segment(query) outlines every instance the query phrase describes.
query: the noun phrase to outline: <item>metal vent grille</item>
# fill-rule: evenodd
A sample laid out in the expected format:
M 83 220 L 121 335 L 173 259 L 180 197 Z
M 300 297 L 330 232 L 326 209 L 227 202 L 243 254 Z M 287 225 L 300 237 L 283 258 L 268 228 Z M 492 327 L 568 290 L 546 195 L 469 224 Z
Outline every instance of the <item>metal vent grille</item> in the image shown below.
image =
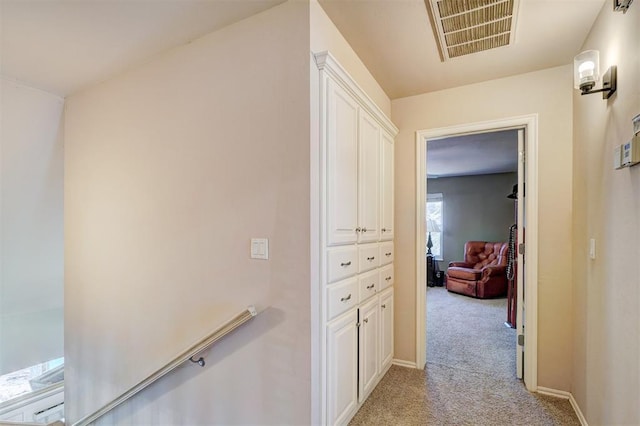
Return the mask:
M 442 61 L 452 58 L 513 44 L 518 0 L 425 0 L 438 46 Z

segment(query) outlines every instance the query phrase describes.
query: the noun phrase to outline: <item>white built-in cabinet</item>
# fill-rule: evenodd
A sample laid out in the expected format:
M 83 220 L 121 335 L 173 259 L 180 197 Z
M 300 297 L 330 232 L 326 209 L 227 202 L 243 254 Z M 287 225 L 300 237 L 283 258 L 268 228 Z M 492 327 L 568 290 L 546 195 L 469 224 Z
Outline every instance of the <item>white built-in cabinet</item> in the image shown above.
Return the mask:
M 357 377 L 350 372 L 357 371 L 358 349 L 357 310 L 351 310 L 350 312 L 331 322 L 327 326 L 327 370 L 337 372 L 327 376 L 327 393 L 329 397 L 327 401 L 327 409 L 334 424 L 346 424 L 357 407 L 358 384 Z
M 379 302 L 378 298 L 374 297 L 367 302 L 360 305 L 359 312 L 360 316 L 359 337 L 359 402 L 363 402 L 376 385 L 379 371 L 379 356 L 380 352 L 379 347 L 380 328 L 379 313 Z
M 393 357 L 393 295 L 394 221 L 393 190 L 394 138 L 398 130 L 351 78 L 329 53 L 315 54 L 320 74 L 321 163 L 320 168 L 321 232 L 320 251 L 321 255 L 322 315 L 321 369 L 322 373 L 322 423 L 330 425 L 347 424 L 390 367 Z
M 391 364 L 393 359 L 394 339 L 393 325 L 394 311 L 394 307 L 393 288 L 391 288 L 384 293 L 380 295 L 380 346 L 380 364 L 383 371 L 385 371 Z
M 381 163 L 380 195 L 381 199 L 380 216 L 380 239 L 384 241 L 389 240 L 393 240 L 394 236 L 394 194 L 393 190 L 394 186 L 394 140 L 389 134 L 383 131 L 381 135 L 382 150 L 381 151 Z
M 358 164 L 358 225 L 356 229 L 359 242 L 374 242 L 379 240 L 380 232 L 379 221 L 380 198 L 380 167 L 381 137 L 380 127 L 372 116 L 364 110 L 359 109 L 358 144 L 359 159 Z

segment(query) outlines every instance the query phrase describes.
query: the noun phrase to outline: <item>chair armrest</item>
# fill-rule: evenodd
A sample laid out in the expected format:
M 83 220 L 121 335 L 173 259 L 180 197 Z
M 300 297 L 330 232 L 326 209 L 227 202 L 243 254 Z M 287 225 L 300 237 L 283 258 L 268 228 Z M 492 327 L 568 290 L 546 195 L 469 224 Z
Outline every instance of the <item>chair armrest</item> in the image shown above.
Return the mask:
M 465 262 L 450 262 L 448 266 L 451 267 L 460 267 L 473 269 L 473 265 Z
M 482 269 L 482 275 L 483 279 L 488 277 L 493 276 L 505 275 L 506 278 L 506 266 L 503 266 L 493 265 L 491 266 L 487 266 Z

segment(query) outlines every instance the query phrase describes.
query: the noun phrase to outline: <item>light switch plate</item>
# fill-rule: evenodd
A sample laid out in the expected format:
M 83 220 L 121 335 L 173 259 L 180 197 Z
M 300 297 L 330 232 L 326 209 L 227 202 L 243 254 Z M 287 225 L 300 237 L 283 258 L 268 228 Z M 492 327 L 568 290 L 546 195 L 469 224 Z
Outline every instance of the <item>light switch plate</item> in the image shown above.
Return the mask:
M 251 238 L 251 259 L 257 259 L 268 260 L 268 239 L 264 238 Z

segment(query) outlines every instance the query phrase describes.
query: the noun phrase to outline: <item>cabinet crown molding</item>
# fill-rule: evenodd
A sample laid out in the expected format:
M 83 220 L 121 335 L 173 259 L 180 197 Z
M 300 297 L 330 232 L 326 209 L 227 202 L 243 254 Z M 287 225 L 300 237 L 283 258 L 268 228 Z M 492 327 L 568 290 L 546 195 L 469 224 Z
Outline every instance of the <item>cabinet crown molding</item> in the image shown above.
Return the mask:
M 316 64 L 319 70 L 327 72 L 346 90 L 350 92 L 358 100 L 362 107 L 366 109 L 393 138 L 398 134 L 398 129 L 393 123 L 378 106 L 357 83 L 351 76 L 333 56 L 330 52 L 326 51 L 313 53 Z

